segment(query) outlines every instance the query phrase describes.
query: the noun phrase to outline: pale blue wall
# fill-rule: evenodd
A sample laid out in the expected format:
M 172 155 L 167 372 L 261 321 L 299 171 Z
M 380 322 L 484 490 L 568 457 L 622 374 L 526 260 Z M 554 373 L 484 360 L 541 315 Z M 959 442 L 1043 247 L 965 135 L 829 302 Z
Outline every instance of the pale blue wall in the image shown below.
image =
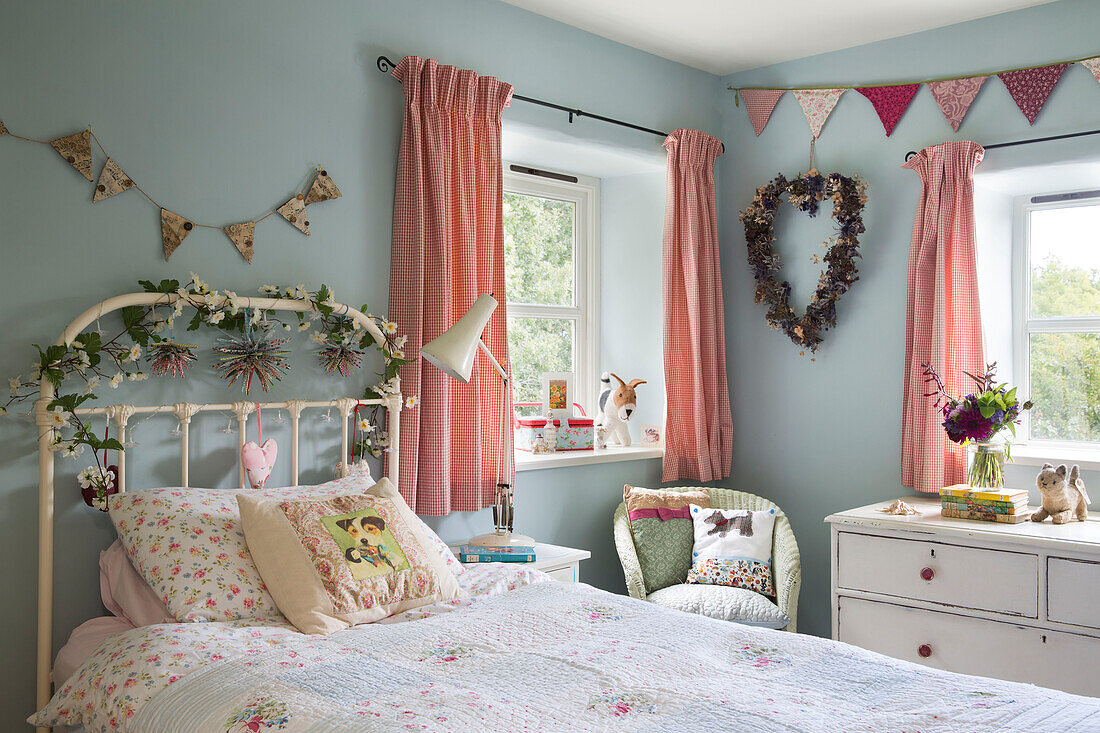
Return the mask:
M 799 356 L 796 346 L 766 326 L 763 307 L 752 304 L 753 281 L 745 263 L 744 235 L 736 215 L 750 202 L 754 188 L 782 172 L 789 176 L 807 168 L 810 132 L 796 99 L 789 93 L 780 100 L 764 133 L 756 139 L 744 109 L 734 107 L 732 93 L 721 91 L 726 153 L 720 168 L 720 223 L 727 316 L 727 339 L 735 434 L 733 484 L 775 500 L 789 513 L 803 554 L 803 580 L 799 630 L 824 635 L 829 633 L 829 580 L 828 531 L 821 519 L 832 512 L 901 495 L 899 467 L 901 382 L 904 347 L 905 298 L 909 240 L 919 188 L 917 175 L 899 168 L 906 151 L 957 138 L 989 143 L 1096 128 L 1100 119 L 1100 87 L 1085 67 L 1070 67 L 1033 127 L 1029 127 L 998 78 L 988 79 L 958 134 L 953 133 L 926 87 L 921 89 L 888 139 L 869 101 L 853 90 L 843 95 L 817 143 L 816 163 L 820 170 L 862 175 L 870 184 L 859 281 L 838 305 L 838 328 L 828 333 L 815 363 Z M 747 72 L 723 80 L 721 85 L 794 86 L 913 80 L 1033 64 L 1098 53 L 1095 30 L 1100 24 L 1100 2 L 1071 0 Z M 811 288 L 819 269 L 807 261 L 824 229 L 811 227 L 802 215 L 785 206 L 780 216 L 792 220 L 791 238 L 779 245 L 795 275 L 796 293 Z M 1057 151 L 1038 147 L 988 152 L 987 165 L 1007 156 L 1032 156 L 1039 161 Z M 1095 153 L 1100 137 L 1066 143 L 1070 152 Z M 1032 485 L 1033 467 L 1015 467 L 1008 479 L 1019 485 Z
M 246 293 L 262 282 L 327 282 L 351 302 L 385 312 L 388 294 L 393 177 L 401 118 L 401 87 L 375 70 L 376 55 L 421 54 L 514 82 L 519 92 L 662 128 L 696 127 L 716 134 L 719 121 L 713 76 L 665 61 L 491 0 L 344 1 L 147 2 L 6 2 L 0 30 L 0 118 L 15 132 L 46 138 L 68 134 L 91 122 L 106 147 L 149 192 L 185 215 L 225 224 L 256 216 L 292 194 L 315 163 L 327 165 L 345 198 L 311 209 L 313 236 L 307 240 L 277 217 L 258 226 L 255 264 L 247 266 L 220 232 L 196 231 L 166 264 L 160 254 L 157 212 L 134 191 L 92 206 L 89 186 L 48 148 L 0 137 L 0 244 L 4 324 L 0 332 L 0 374 L 26 373 L 33 342 L 51 342 L 73 315 L 107 295 L 132 289 L 139 278 L 183 277 L 194 269 L 215 285 Z M 36 478 L 32 428 L 27 423 L 0 421 L 0 551 L 5 559 L 2 650 L 0 730 L 17 730 L 33 706 Z M 610 536 L 610 518 L 624 482 L 653 483 L 660 477 L 658 460 L 519 474 L 519 525 L 541 539 L 587 547 L 595 556 L 581 568 L 583 577 L 611 590 L 623 590 Z M 99 613 L 96 556 L 113 538 L 107 519 L 78 506 L 74 463 L 65 462 L 58 479 L 56 634 L 60 643 L 76 623 Z M 582 119 L 570 128 L 563 115 L 516 102 L 505 118 L 639 150 L 659 151 L 660 138 Z M 170 425 L 151 422 L 138 431 L 143 447 L 134 452 L 135 473 L 167 484 L 176 481 L 170 443 L 154 454 Z M 229 482 L 234 440 L 208 428 L 193 451 L 210 459 L 194 478 L 197 483 Z M 320 377 L 305 350 L 288 382 L 273 394 L 330 395 L 338 384 Z M 491 520 L 485 514 L 454 514 L 436 522 L 444 539 L 458 540 L 488 528 Z M 233 395 L 216 383 L 205 356 L 189 397 L 225 400 Z M 173 393 L 162 381 L 134 391 L 134 402 L 157 402 Z M 331 449 L 303 478 L 322 479 L 336 455 Z M 615 319 L 616 302 L 609 302 L 604 314 Z M 628 323 L 635 309 L 624 307 L 620 318 Z M 366 380 L 354 380 L 349 388 L 358 393 Z
M 952 135 L 926 89 L 922 90 L 888 141 L 868 102 L 852 91 L 841 100 L 818 146 L 819 167 L 864 175 L 871 184 L 861 281 L 840 305 L 840 322 L 812 364 L 764 324 L 761 309 L 753 306 L 737 214 L 757 186 L 781 170 L 789 174 L 805 168 L 809 134 L 795 99 L 785 96 L 759 140 L 720 80 L 489 0 L 392 2 L 237 2 L 71 4 L 55 1 L 10 3 L 0 30 L 0 117 L 14 131 L 42 137 L 66 135 L 92 121 L 106 146 L 142 184 L 187 215 L 228 223 L 257 215 L 290 194 L 314 163 L 328 166 L 345 197 L 317 208 L 309 241 L 278 220 L 260 225 L 255 265 L 248 267 L 218 232 L 196 232 L 167 264 L 159 256 L 157 214 L 134 191 L 92 207 L 87 185 L 45 148 L 0 138 L 0 245 L 6 318 L 0 333 L 0 375 L 26 371 L 31 341 L 50 341 L 73 314 L 109 293 L 130 289 L 137 278 L 185 277 L 194 269 L 217 285 L 244 292 L 260 282 L 327 282 L 349 300 L 383 311 L 387 299 L 393 174 L 400 123 L 401 87 L 374 70 L 375 56 L 417 53 L 505 78 L 521 92 L 661 128 L 692 127 L 723 137 L 727 151 L 719 165 L 729 370 L 736 430 L 735 473 L 728 485 L 765 494 L 789 512 L 804 553 L 803 630 L 827 634 L 828 537 L 820 519 L 832 511 L 897 495 L 900 385 L 908 239 L 918 186 L 914 174 L 896 168 L 906 150 L 949 139 L 999 140 L 1095 127 L 1100 111 L 1096 82 L 1080 67 L 1069 70 L 1034 129 L 1028 127 L 997 80 L 988 81 L 959 135 Z M 1100 4 L 1082 0 L 1052 5 L 745 73 L 739 83 L 784 85 L 919 78 L 1093 54 Z M 0 609 L 4 656 L 0 727 L 16 729 L 33 704 L 36 479 L 32 432 L 25 423 L 0 422 L 0 542 L 9 597 Z M 653 484 L 660 478 L 658 460 L 519 474 L 517 481 L 520 527 L 543 539 L 590 548 L 595 557 L 582 566 L 583 578 L 611 590 L 623 590 L 608 526 L 623 483 Z M 105 519 L 78 507 L 71 463 L 58 480 L 58 636 L 98 611 L 95 557 L 113 536 Z M 648 153 L 660 144 L 654 137 L 583 120 L 570 127 L 563 118 L 517 102 L 505 118 Z M 605 298 L 603 322 L 630 324 L 654 342 L 656 302 Z M 208 429 L 195 454 L 212 456 L 196 480 L 226 484 L 231 474 L 232 439 Z M 154 481 L 173 482 L 169 445 L 153 453 L 168 426 L 149 423 L 138 435 L 152 456 L 143 468 Z M 330 394 L 337 385 L 318 376 L 303 353 L 291 380 L 275 394 Z M 488 527 L 487 515 L 458 513 L 434 522 L 445 539 L 458 540 Z M 799 246 L 814 228 L 794 220 L 784 252 L 809 257 Z M 655 368 L 628 343 L 605 341 L 605 359 L 629 351 L 643 369 Z M 160 401 L 180 392 L 151 382 L 134 401 Z M 194 377 L 212 399 L 229 397 L 206 369 Z M 808 288 L 817 272 L 803 261 L 795 282 Z M 660 221 L 647 202 L 632 219 Z M 639 262 L 639 278 L 656 283 L 654 269 Z M 304 476 L 322 479 L 332 455 Z M 1071 150 L 1095 150 L 1095 141 L 1078 141 Z

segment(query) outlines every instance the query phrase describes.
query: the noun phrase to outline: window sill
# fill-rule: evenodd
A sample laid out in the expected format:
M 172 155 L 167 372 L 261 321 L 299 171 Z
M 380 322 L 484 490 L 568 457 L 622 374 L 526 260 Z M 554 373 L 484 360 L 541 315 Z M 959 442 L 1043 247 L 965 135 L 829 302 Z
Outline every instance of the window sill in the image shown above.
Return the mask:
M 1040 466 L 1046 463 L 1052 463 L 1056 465 L 1060 463 L 1077 464 L 1084 470 L 1100 470 L 1100 450 L 1073 445 L 1054 443 L 1050 444 L 1038 443 L 1029 444 L 1014 444 L 1012 448 L 1012 455 L 1013 463 L 1021 465 Z
M 515 468 L 517 472 L 604 463 L 660 458 L 665 454 L 662 446 L 642 445 L 633 445 L 629 447 L 616 446 L 592 451 L 565 451 L 539 455 L 516 451 Z

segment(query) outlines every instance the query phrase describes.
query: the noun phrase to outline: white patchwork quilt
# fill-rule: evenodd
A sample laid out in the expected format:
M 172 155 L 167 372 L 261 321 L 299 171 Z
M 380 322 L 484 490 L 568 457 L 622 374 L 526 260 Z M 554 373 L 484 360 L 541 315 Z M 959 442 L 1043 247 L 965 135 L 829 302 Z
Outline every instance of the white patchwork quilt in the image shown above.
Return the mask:
M 282 626 L 259 627 L 219 622 L 150 626 L 115 637 L 100 648 L 32 721 L 38 724 L 84 724 L 89 731 L 121 730 L 148 733 L 299 731 L 758 731 L 762 733 L 833 733 L 861 731 L 972 733 L 980 731 L 1100 731 L 1100 701 L 1020 684 L 940 672 L 824 639 L 734 624 L 678 612 L 577 584 L 543 582 L 500 593 L 411 623 L 359 625 L 326 637 L 304 635 Z

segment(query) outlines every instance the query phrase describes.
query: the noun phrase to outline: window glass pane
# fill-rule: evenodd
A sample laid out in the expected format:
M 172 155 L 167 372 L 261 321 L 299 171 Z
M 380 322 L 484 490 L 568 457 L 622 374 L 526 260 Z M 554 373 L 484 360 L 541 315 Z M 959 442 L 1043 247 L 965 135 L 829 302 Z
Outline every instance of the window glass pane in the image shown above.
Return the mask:
M 505 193 L 503 199 L 503 223 L 505 243 L 505 269 L 508 300 L 513 303 L 566 306 L 573 306 L 575 204 L 571 202 L 514 193 Z
M 1035 405 L 1030 412 L 1030 432 L 1033 439 L 1100 442 L 1100 333 L 1033 333 L 1030 337 L 1030 375 L 1031 399 Z
M 573 319 L 515 317 L 509 319 L 509 354 L 512 369 L 514 402 L 541 402 L 541 375 L 546 372 L 574 372 L 574 331 L 575 323 Z M 535 410 L 519 411 L 523 414 L 534 414 L 541 411 Z
M 1092 205 L 1031 211 L 1030 215 L 1031 317 L 1100 315 L 1100 205 Z

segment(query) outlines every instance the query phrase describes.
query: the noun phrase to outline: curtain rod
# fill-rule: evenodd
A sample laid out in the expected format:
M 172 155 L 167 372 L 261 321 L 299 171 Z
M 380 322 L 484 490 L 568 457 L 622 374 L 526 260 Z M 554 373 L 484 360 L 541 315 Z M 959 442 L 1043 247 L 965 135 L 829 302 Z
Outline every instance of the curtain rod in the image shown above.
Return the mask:
M 570 123 L 574 122 L 574 117 L 586 117 L 612 124 L 656 135 L 662 138 L 668 138 L 668 133 L 628 122 L 545 101 L 513 93 L 513 99 L 519 100 L 568 113 Z M 380 72 L 388 74 L 397 65 L 384 55 L 377 58 L 376 64 Z
M 982 146 L 985 150 L 1037 143 L 1100 134 L 1100 129 L 1090 130 L 1045 137 L 998 143 Z M 909 161 L 918 151 L 908 151 L 905 156 L 905 161 Z

